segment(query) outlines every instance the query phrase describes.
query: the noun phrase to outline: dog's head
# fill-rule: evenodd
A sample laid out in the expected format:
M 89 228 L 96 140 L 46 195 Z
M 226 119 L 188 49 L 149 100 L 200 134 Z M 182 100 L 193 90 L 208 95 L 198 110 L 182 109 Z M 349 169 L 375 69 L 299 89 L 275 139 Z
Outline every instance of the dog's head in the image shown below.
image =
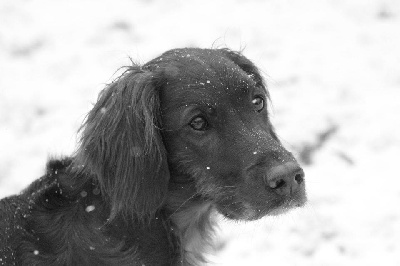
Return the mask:
M 96 175 L 103 194 L 109 198 L 112 215 L 125 214 L 148 215 L 162 207 L 169 193 L 183 193 L 193 199 L 209 202 L 228 218 L 250 220 L 277 213 L 295 206 L 302 206 L 306 200 L 303 172 L 292 155 L 281 144 L 270 122 L 267 108 L 268 94 L 261 75 L 253 63 L 239 53 L 224 49 L 176 49 L 167 52 L 141 67 L 135 66 L 131 68 L 102 92 L 97 103 L 89 114 L 83 129 L 81 146 L 78 151 L 78 156 L 88 170 Z

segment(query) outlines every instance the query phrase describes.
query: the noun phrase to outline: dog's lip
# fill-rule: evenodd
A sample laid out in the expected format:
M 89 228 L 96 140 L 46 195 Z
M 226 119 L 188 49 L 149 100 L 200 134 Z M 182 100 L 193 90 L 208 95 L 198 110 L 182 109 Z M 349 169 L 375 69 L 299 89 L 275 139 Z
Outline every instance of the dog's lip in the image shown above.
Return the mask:
M 230 219 L 247 220 L 245 221 L 257 220 L 263 217 L 268 216 L 276 216 L 281 215 L 293 209 L 301 207 L 306 204 L 307 200 L 305 193 L 297 193 L 301 195 L 298 195 L 281 198 L 277 198 L 273 200 L 268 202 L 270 204 L 264 204 L 260 203 L 256 204 L 245 201 L 243 203 L 246 207 L 241 214 L 236 213 L 226 208 L 223 208 L 223 211 L 218 211 L 226 217 Z
M 287 212 L 295 208 L 303 207 L 306 203 L 307 201 L 307 197 L 305 192 L 301 193 L 297 193 L 291 196 L 279 198 L 276 199 L 268 202 L 270 204 L 260 204 L 260 203 L 252 207 L 259 213 L 259 217 L 255 219 L 257 219 L 264 216 L 273 216 L 282 214 Z
M 266 214 L 266 215 L 270 215 L 272 216 L 282 214 L 292 209 L 301 207 L 305 205 L 307 201 L 307 197 L 305 193 L 297 193 L 301 195 L 296 195 L 289 197 L 286 198 L 274 207 L 268 210 Z

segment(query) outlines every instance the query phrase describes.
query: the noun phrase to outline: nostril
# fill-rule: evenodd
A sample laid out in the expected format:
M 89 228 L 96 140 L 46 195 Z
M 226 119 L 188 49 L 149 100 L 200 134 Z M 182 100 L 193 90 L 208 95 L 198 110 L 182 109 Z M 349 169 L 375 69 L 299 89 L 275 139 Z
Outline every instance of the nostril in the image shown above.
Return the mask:
M 304 180 L 303 174 L 298 173 L 297 175 L 296 173 L 294 180 L 295 178 L 295 181 L 299 184 L 301 184 Z
M 280 188 L 286 185 L 286 181 L 283 179 L 275 179 L 277 180 L 272 180 L 268 182 L 268 186 L 271 188 L 276 189 Z
M 276 187 L 275 188 L 277 189 L 282 187 L 286 185 L 286 182 L 282 179 L 278 180 L 276 183 Z

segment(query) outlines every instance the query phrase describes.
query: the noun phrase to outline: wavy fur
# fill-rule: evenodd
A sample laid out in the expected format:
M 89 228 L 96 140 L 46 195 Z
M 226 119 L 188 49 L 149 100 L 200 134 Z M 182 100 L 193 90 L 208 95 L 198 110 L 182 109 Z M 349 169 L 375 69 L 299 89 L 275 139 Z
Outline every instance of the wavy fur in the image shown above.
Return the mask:
M 80 141 L 76 152 L 70 157 L 49 160 L 45 174 L 20 194 L 0 200 L 0 265 L 198 265 L 206 263 L 206 253 L 212 250 L 212 238 L 215 225 L 214 215 L 217 211 L 232 220 L 254 220 L 279 210 L 302 205 L 306 200 L 302 171 L 291 154 L 282 147 L 269 120 L 266 104 L 269 96 L 262 78 L 254 64 L 239 53 L 224 49 L 206 49 L 186 48 L 171 50 L 142 66 L 136 65 L 128 67 L 124 73 L 102 91 L 80 130 Z

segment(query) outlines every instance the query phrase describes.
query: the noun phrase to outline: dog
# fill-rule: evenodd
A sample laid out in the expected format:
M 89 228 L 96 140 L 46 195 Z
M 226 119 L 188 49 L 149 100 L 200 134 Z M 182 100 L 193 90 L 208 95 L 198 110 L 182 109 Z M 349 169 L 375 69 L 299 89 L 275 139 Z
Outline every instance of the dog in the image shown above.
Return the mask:
M 223 49 L 182 48 L 169 51 L 141 66 L 136 64 L 125 68 L 123 73 L 102 91 L 79 131 L 80 139 L 77 149 L 70 157 L 49 160 L 45 173 L 20 194 L 0 200 L 0 265 L 198 265 L 205 262 L 205 255 L 211 245 L 216 212 L 232 220 L 255 220 L 268 215 L 276 215 L 305 204 L 306 200 L 304 173 L 292 154 L 283 147 L 270 122 L 268 110 L 269 96 L 265 83 L 256 66 L 240 52 Z

